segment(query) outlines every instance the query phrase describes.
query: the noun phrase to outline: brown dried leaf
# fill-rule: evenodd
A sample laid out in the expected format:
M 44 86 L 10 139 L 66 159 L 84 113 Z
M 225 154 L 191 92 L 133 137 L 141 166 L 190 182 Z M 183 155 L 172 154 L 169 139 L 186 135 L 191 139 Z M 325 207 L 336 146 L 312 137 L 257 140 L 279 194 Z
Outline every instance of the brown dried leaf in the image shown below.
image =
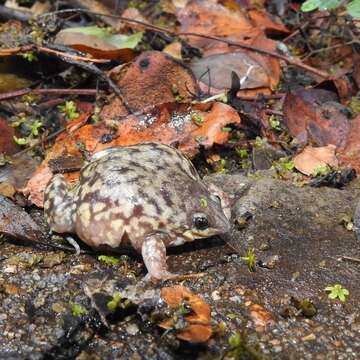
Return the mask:
M 213 36 L 225 38 L 233 41 L 237 41 L 263 49 L 272 51 L 276 51 L 276 42 L 267 38 L 264 32 L 271 29 L 286 33 L 287 29 L 283 25 L 272 22 L 265 14 L 255 11 L 252 13 L 255 20 L 251 21 L 240 9 L 229 9 L 220 4 L 212 2 L 200 0 L 194 0 L 178 13 L 178 19 L 181 24 L 180 32 L 193 32 Z M 264 81 L 264 76 L 258 75 L 262 80 L 258 87 L 268 87 L 273 90 L 277 85 L 280 79 L 280 64 L 278 59 L 246 50 L 240 51 L 252 60 L 237 59 L 237 65 L 232 61 L 232 66 L 239 67 L 237 71 L 240 79 L 246 75 L 247 63 L 255 62 L 257 65 L 257 71 L 250 74 L 250 83 L 254 77 L 258 80 L 257 73 L 260 66 L 266 78 Z M 187 39 L 193 46 L 199 47 L 203 50 L 204 56 L 234 52 L 239 52 L 239 48 L 233 47 L 221 42 L 210 39 L 206 39 L 192 36 L 188 36 Z M 211 76 L 217 76 L 218 70 L 213 70 Z M 225 72 L 225 78 L 229 79 L 224 69 L 221 73 Z M 201 75 L 201 71 L 198 71 L 198 79 Z M 242 88 L 248 89 L 246 85 Z M 207 70 L 203 69 L 202 74 Z M 219 87 L 212 85 L 212 87 L 219 88 Z
M 196 78 L 206 85 L 221 91 L 227 90 L 231 88 L 231 73 L 234 72 L 238 75 L 240 79 L 246 75 L 245 80 L 242 84 L 242 89 L 251 89 L 269 86 L 269 79 L 266 72 L 261 65 L 244 52 L 237 51 L 237 52 L 214 54 L 192 62 L 191 68 Z
M 211 323 L 211 310 L 209 305 L 202 300 L 199 296 L 194 294 L 190 290 L 183 286 L 178 285 L 171 287 L 166 287 L 161 289 L 161 296 L 168 306 L 174 309 L 180 308 L 185 303 L 191 306 L 192 312 L 184 317 L 188 323 L 188 326 L 178 332 L 176 336 L 180 339 L 195 343 L 204 342 L 208 340 L 212 334 Z M 170 319 L 161 322 L 159 326 L 166 329 L 172 328 L 174 324 L 174 320 L 170 318 Z
M 14 194 L 15 194 L 16 190 L 13 185 L 7 182 L 0 182 L 0 195 L 10 198 L 13 198 Z
M 302 90 L 287 94 L 284 104 L 284 119 L 289 131 L 290 135 L 297 138 L 300 143 L 305 144 L 311 142 L 319 146 L 324 146 L 332 144 L 338 147 L 344 145 L 349 131 L 349 121 L 344 114 L 344 107 L 334 100 L 337 96 L 326 90 L 318 89 Z
M 249 310 L 250 308 L 250 314 L 255 326 L 258 330 L 263 330 L 264 327 L 274 322 L 273 318 L 270 312 L 268 311 L 262 306 L 258 304 L 251 304 Z
M 360 135 L 359 137 L 360 131 L 360 114 L 357 117 L 351 120 L 351 125 L 348 138 L 347 137 L 346 143 L 343 147 L 338 150 L 338 156 L 341 164 L 353 167 L 359 175 L 360 171 Z
M 195 78 L 190 70 L 185 67 L 182 63 L 163 53 L 158 51 L 148 51 L 143 53 L 135 59 L 124 74 L 122 70 L 118 73 L 112 72 L 111 76 L 117 83 L 122 92 L 128 108 L 132 111 L 143 111 L 144 108 L 168 102 L 191 100 L 194 95 L 198 93 L 198 89 Z
M 230 38 L 234 40 L 240 40 L 244 41 L 245 39 L 253 36 L 254 32 L 254 27 L 250 20 L 242 12 L 230 10 L 220 4 L 214 2 L 203 0 L 192 0 L 185 7 L 178 12 L 177 17 L 181 25 L 179 31 L 182 32 L 190 32 L 221 37 Z M 186 38 L 192 46 L 206 50 L 213 45 L 214 40 L 190 36 Z
M 182 46 L 180 42 L 173 42 L 165 47 L 163 50 L 164 53 L 171 56 L 176 59 L 181 60 L 182 60 L 182 53 L 181 55 Z
M 309 146 L 305 147 L 304 150 L 293 158 L 294 163 L 297 170 L 308 176 L 314 173 L 314 170 L 320 166 L 328 165 L 334 167 L 338 167 L 338 161 L 335 155 L 336 146 L 332 145 L 327 145 L 329 146 L 314 148 L 316 147 Z
M 6 120 L 2 118 L 0 118 L 0 154 L 5 154 L 9 155 L 13 154 L 19 150 L 19 148 L 14 141 L 13 137 L 15 134 L 14 128 L 10 126 Z

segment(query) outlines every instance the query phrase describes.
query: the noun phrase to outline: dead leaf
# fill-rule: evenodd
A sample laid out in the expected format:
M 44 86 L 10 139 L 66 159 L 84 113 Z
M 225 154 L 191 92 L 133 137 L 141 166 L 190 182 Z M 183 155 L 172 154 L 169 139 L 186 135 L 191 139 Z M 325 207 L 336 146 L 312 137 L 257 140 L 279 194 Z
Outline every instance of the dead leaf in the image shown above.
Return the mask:
M 220 90 L 220 92 L 231 88 L 231 73 L 235 72 L 240 79 L 245 78 L 241 85 L 241 89 L 251 89 L 269 86 L 269 79 L 267 74 L 260 64 L 254 60 L 244 52 L 237 51 L 236 52 L 216 54 L 204 57 L 200 60 L 196 60 L 191 63 L 191 68 L 196 78 L 207 86 Z
M 70 28 L 60 31 L 57 35 L 55 41 L 57 43 L 72 47 L 77 50 L 91 54 L 94 58 L 121 60 L 125 62 L 131 61 L 135 56 L 135 51 L 133 50 L 141 40 L 143 32 L 136 33 L 130 36 L 118 34 L 111 34 L 104 29 L 96 26 L 87 26 L 83 27 Z
M 181 49 L 182 51 L 182 46 L 180 42 L 173 42 L 165 47 L 163 50 L 164 53 L 171 56 L 176 59 L 181 60 L 182 60 Z
M 344 145 L 348 134 L 350 126 L 348 118 L 344 114 L 344 107 L 339 103 L 333 100 L 337 98 L 336 95 L 328 91 L 320 89 L 314 89 L 306 90 L 302 89 L 292 93 L 288 93 L 285 98 L 283 110 L 284 114 L 284 119 L 289 131 L 290 135 L 296 138 L 300 144 L 305 144 L 311 142 L 319 146 L 325 146 L 329 144 L 333 144 L 337 147 Z
M 201 0 L 192 0 L 185 7 L 178 12 L 177 18 L 181 25 L 179 31 L 185 33 L 190 32 L 221 37 L 228 38 L 235 40 L 244 40 L 254 35 L 254 27 L 253 25 L 243 12 L 230 10 L 220 4 L 211 1 Z M 214 40 L 197 37 L 189 36 L 188 35 L 187 40 L 192 46 L 206 50 L 213 45 Z
M 140 111 L 149 106 L 154 106 L 164 103 L 177 101 L 186 102 L 193 98 L 198 92 L 196 81 L 191 71 L 180 62 L 167 55 L 162 52 L 156 51 L 143 52 L 143 53 L 135 59 L 124 74 L 121 68 L 119 73 L 111 72 L 111 77 L 114 79 L 121 90 L 127 106 L 133 112 Z
M 4 154 L 9 155 L 16 153 L 19 149 L 19 148 L 14 141 L 13 136 L 15 135 L 15 131 L 13 127 L 9 126 L 8 122 L 4 119 L 0 117 L 0 154 Z
M 10 200 L 0 195 L 0 234 L 4 234 L 10 236 L 14 238 L 37 243 L 47 241 L 47 237 L 40 228 L 34 221 L 28 213 L 22 208 L 20 206 L 16 205 Z
M 355 169 L 358 174 L 360 173 L 360 136 L 359 138 L 360 130 L 360 114 L 357 117 L 351 120 L 351 125 L 348 137 L 345 144 L 342 148 L 338 149 L 338 156 L 340 161 L 342 165 L 350 166 Z
M 222 38 L 243 43 L 271 51 L 276 51 L 276 42 L 266 37 L 265 32 L 271 29 L 286 33 L 287 29 L 283 26 L 272 22 L 266 15 L 259 12 L 253 12 L 254 22 L 240 10 L 233 9 L 231 10 L 222 5 L 207 1 L 199 0 L 190 1 L 186 7 L 178 12 L 178 19 L 181 24 L 180 32 L 193 32 Z M 243 55 L 230 63 L 236 67 L 240 79 L 249 74 L 249 80 L 261 78 L 262 81 L 259 87 L 268 87 L 271 89 L 275 89 L 280 79 L 280 64 L 278 59 L 251 51 L 241 50 L 241 54 L 246 54 L 246 58 L 251 58 L 251 60 L 242 59 Z M 218 41 L 191 36 L 186 36 L 191 45 L 202 49 L 205 58 L 211 55 L 239 52 L 239 48 Z M 246 74 L 251 62 L 255 62 L 257 65 L 256 73 Z M 265 75 L 266 83 L 263 76 L 257 74 L 260 67 Z M 225 73 L 226 80 L 228 79 L 227 72 L 223 69 L 221 73 Z M 213 70 L 212 76 L 216 75 L 218 70 Z M 243 86 L 241 87 L 246 89 L 249 87 Z M 205 73 L 204 67 L 202 73 Z M 240 67 L 243 71 L 239 71 Z M 211 85 L 211 87 L 219 87 Z
M 294 163 L 297 170 L 308 176 L 314 173 L 314 170 L 320 166 L 328 165 L 332 167 L 338 167 L 338 161 L 335 155 L 336 146 L 332 145 L 330 145 L 323 147 L 317 147 L 317 148 L 310 146 L 305 147 L 304 150 L 293 158 Z
M 215 143 L 225 143 L 230 133 L 222 130 L 227 124 L 240 122 L 239 116 L 233 108 L 223 103 L 216 102 L 214 103 L 193 105 L 175 103 L 165 104 L 155 107 L 143 114 L 136 115 L 129 115 L 118 122 L 114 121 L 109 121 L 91 125 L 86 125 L 73 131 L 60 134 L 43 162 L 36 171 L 22 192 L 37 206 L 42 207 L 43 197 L 43 192 L 52 175 L 48 164 L 51 159 L 67 156 L 80 156 L 79 143 L 83 149 L 92 153 L 109 147 L 124 146 L 153 141 L 171 145 L 175 143 L 180 150 L 190 155 L 195 155 L 200 145 L 209 148 Z M 66 175 L 69 182 L 76 182 L 78 173 L 74 172 Z M 202 121 L 197 123 L 193 119 L 193 114 Z
M 270 324 L 274 322 L 273 318 L 270 312 L 268 311 L 262 306 L 258 304 L 251 304 L 249 310 L 250 308 L 250 314 L 256 328 L 259 331 L 263 330 L 263 328 Z
M 0 195 L 10 198 L 13 198 L 14 194 L 15 194 L 16 190 L 12 184 L 5 182 L 0 182 Z
M 284 35 L 289 34 L 289 29 L 283 24 L 279 18 L 278 17 L 275 21 L 270 18 L 270 15 L 265 12 L 261 10 L 255 9 L 249 9 L 247 13 L 249 17 L 252 21 L 255 26 L 260 28 L 264 30 L 267 34 L 278 35 Z
M 199 296 L 194 294 L 190 290 L 183 286 L 178 285 L 171 287 L 166 287 L 161 289 L 161 296 L 168 306 L 174 309 L 179 309 L 184 303 L 189 305 L 192 311 L 191 313 L 184 316 L 188 324 L 184 329 L 179 330 L 176 336 L 180 339 L 195 343 L 204 342 L 208 340 L 212 334 L 211 321 L 210 306 L 202 300 Z M 174 323 L 174 319 L 171 318 L 162 322 L 158 325 L 165 329 L 169 329 L 173 327 Z

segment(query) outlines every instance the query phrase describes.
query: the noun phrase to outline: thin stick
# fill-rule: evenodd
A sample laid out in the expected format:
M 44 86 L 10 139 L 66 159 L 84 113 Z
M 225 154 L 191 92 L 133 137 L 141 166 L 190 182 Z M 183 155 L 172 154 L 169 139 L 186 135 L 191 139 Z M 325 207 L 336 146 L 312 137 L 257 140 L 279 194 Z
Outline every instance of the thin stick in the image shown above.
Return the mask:
M 59 51 L 47 48 L 48 47 L 33 45 L 28 45 L 19 47 L 11 48 L 6 48 L 0 49 L 0 57 L 22 54 L 30 51 L 34 51 L 53 54 L 60 57 L 64 58 L 68 58 L 72 59 L 76 61 L 80 61 L 96 63 L 108 63 L 111 61 L 107 59 L 99 59 L 75 55 Z
M 33 95 L 77 95 L 94 96 L 99 92 L 95 89 L 52 89 L 54 88 L 48 89 L 38 89 L 24 88 L 26 89 L 22 89 L 10 92 L 0 94 L 0 101 L 3 100 L 11 98 L 16 97 L 22 96 L 30 93 Z
M 88 11 L 84 9 L 65 9 L 44 14 L 39 16 L 40 18 L 42 17 L 65 13 L 72 12 L 78 12 L 100 16 L 115 18 L 125 22 L 138 24 L 143 26 L 148 29 L 150 29 L 164 33 L 174 37 L 185 36 L 190 36 L 204 38 L 225 43 L 232 46 L 242 48 L 247 50 L 256 52 L 273 57 L 283 60 L 287 63 L 301 68 L 325 79 L 329 78 L 330 74 L 302 63 L 302 62 L 296 59 L 285 56 L 275 52 L 259 48 L 255 46 L 213 36 L 202 34 L 190 32 L 174 32 L 161 27 L 156 26 L 137 20 L 115 15 L 111 15 Z

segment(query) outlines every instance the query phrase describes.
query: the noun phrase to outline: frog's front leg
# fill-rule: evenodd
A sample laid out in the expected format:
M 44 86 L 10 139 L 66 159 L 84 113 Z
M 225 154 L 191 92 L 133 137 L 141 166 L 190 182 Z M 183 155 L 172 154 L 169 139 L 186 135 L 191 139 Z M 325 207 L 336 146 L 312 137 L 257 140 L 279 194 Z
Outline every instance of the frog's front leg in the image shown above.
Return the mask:
M 157 280 L 164 280 L 176 277 L 178 275 L 172 273 L 167 270 L 166 257 L 166 248 L 162 238 L 164 236 L 161 234 L 152 234 L 147 236 L 143 242 L 141 249 L 142 257 L 148 271 L 149 275 Z
M 68 184 L 65 180 L 64 176 L 60 174 L 55 174 L 45 190 L 44 199 L 44 212 L 45 218 L 49 225 L 51 230 L 59 233 L 74 232 L 73 219 L 74 206 L 72 193 L 69 190 Z

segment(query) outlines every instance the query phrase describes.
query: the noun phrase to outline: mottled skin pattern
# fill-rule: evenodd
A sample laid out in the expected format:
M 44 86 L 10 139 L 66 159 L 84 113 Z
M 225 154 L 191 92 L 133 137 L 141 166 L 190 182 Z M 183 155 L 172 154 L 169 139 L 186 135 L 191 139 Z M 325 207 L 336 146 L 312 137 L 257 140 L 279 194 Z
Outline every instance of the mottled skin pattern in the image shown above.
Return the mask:
M 79 182 L 74 188 L 69 189 L 62 175 L 58 174 L 53 177 L 46 189 L 44 207 L 46 219 L 53 231 L 61 233 L 76 233 L 84 242 L 93 247 L 105 245 L 116 249 L 122 245 L 130 245 L 141 253 L 150 276 L 156 279 L 165 279 L 173 276 L 166 268 L 166 247 L 180 245 L 188 241 L 228 232 L 230 227 L 229 219 L 230 215 L 222 192 L 212 185 L 206 185 L 201 179 L 190 161 L 174 148 L 165 145 L 149 143 L 145 144 L 107 149 L 95 154 L 92 160 L 81 170 Z

